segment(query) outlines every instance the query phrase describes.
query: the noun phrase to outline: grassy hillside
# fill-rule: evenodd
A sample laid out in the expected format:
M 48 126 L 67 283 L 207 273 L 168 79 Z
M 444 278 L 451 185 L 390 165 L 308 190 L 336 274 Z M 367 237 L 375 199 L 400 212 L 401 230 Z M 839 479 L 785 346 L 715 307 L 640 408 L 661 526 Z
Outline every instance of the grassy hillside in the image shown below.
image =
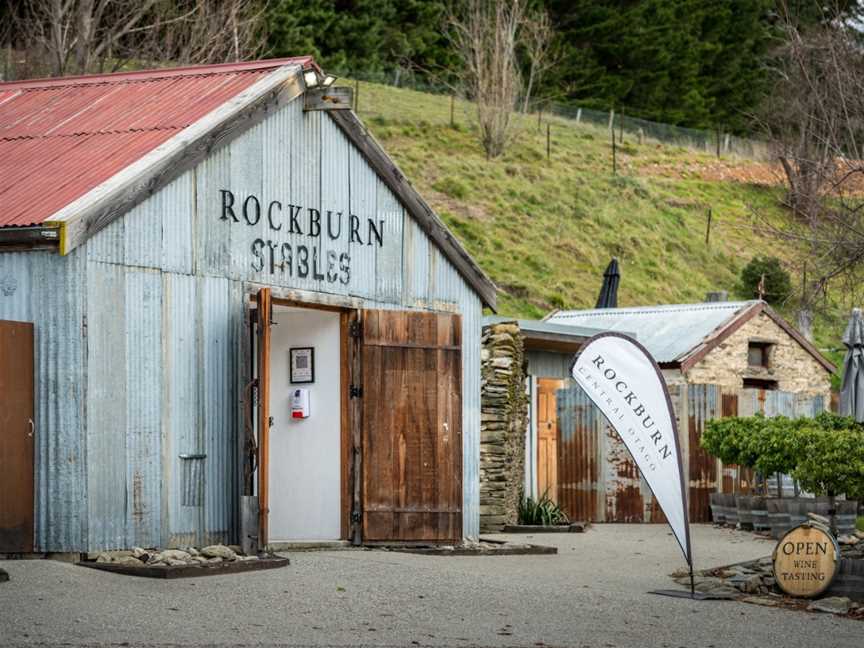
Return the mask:
M 455 104 L 455 127 L 451 127 L 449 98 L 365 83 L 360 88 L 360 116 L 417 187 L 499 286 L 499 312 L 513 316 L 540 317 L 553 308 L 593 308 L 605 267 L 612 256 L 618 256 L 622 273 L 618 304 L 631 305 L 701 301 L 707 291 L 727 289 L 733 298 L 740 270 L 755 254 L 771 254 L 786 260 L 794 277 L 795 269 L 787 250 L 774 239 L 758 232 L 757 222 L 783 217 L 777 202 L 779 188 L 711 179 L 704 169 L 718 166 L 713 155 L 629 137 L 618 148 L 618 173 L 613 176 L 608 131 L 604 128 L 551 117 L 551 158 L 547 160 L 545 116 L 539 129 L 537 115 L 517 119 L 515 139 L 502 159 L 487 160 L 470 124 L 470 105 Z M 816 320 L 817 343 L 827 350 L 838 348 L 846 311 L 844 304 L 831 304 Z M 712 211 L 710 241 L 705 243 L 708 208 Z M 750 163 L 728 160 L 723 165 L 734 170 Z

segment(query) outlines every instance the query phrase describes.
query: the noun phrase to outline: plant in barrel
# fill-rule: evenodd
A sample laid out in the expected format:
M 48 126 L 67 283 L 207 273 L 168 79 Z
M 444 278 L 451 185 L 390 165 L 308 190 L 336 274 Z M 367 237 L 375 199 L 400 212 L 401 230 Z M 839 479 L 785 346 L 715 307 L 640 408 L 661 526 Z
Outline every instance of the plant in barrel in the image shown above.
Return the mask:
M 812 419 L 790 419 L 784 416 L 778 416 L 773 418 L 767 418 L 761 417 L 761 422 L 748 439 L 748 454 L 754 458 L 753 465 L 759 474 L 763 476 L 766 481 L 766 495 L 768 475 L 776 475 L 777 480 L 778 496 L 782 498 L 782 484 L 781 475 L 792 473 L 798 463 L 800 438 L 800 430 L 809 424 Z
M 817 495 L 827 495 L 829 499 L 829 512 L 831 531 L 836 534 L 836 496 L 843 493 L 849 499 L 864 496 L 864 428 L 851 419 L 825 413 L 800 429 L 797 451 L 798 459 L 793 475 L 801 484 L 803 488 Z
M 753 468 L 759 455 L 754 454 L 755 446 L 753 439 L 765 425 L 766 419 L 761 414 L 751 417 L 727 417 L 708 421 L 701 436 L 700 444 L 708 453 L 717 458 L 727 465 L 736 465 Z

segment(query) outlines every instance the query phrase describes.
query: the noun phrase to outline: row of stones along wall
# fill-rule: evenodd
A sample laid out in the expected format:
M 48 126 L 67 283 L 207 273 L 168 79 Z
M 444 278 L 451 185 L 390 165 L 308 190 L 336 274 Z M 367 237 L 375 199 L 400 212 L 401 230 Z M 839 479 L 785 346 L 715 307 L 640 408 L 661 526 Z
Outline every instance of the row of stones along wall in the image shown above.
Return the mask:
M 505 524 L 515 524 L 524 478 L 524 442 L 527 423 L 528 401 L 525 391 L 524 349 L 519 327 L 514 321 L 485 326 L 482 338 L 481 361 L 481 433 L 480 456 L 480 531 L 484 533 L 499 531 Z
M 810 395 L 820 394 L 830 398 L 830 375 L 821 364 L 767 315 L 763 312 L 748 321 L 711 351 L 698 363 L 687 372 L 686 381 L 692 384 L 714 384 L 739 389 L 743 388 L 743 378 L 757 378 L 777 381 L 777 388 L 782 391 Z M 748 363 L 748 344 L 750 340 L 771 341 L 767 368 L 751 367 Z

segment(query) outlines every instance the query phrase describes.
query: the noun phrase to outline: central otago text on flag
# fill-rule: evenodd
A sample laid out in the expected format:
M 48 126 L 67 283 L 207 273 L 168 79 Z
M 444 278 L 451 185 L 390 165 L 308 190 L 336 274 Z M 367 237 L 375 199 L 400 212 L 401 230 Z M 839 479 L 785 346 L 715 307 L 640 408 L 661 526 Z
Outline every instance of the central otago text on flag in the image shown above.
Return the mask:
M 664 380 L 656 363 L 645 348 L 629 337 L 615 333 L 603 333 L 589 339 L 582 348 L 571 369 L 572 376 L 588 396 L 603 413 L 626 445 L 667 519 L 688 563 L 692 564 L 687 508 L 677 428 Z

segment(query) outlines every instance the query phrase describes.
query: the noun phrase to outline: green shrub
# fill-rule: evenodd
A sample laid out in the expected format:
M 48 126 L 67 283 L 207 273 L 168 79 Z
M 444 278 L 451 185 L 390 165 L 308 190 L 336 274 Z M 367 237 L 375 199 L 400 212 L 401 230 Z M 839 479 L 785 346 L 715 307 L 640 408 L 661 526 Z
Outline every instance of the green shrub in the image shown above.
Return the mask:
M 551 500 L 548 496 L 547 490 L 537 501 L 530 497 L 521 499 L 518 508 L 518 516 L 519 524 L 526 525 L 540 525 L 549 526 L 568 523 L 569 519 L 560 506 Z
M 851 499 L 864 499 L 864 428 L 851 418 L 825 412 L 814 418 L 790 419 L 782 416 L 767 418 L 760 414 L 750 417 L 727 417 L 708 421 L 700 441 L 705 450 L 725 463 L 751 467 L 766 476 L 778 473 L 790 474 L 799 481 L 803 489 L 819 495 L 835 495 L 844 494 Z
M 739 290 L 742 297 L 749 299 L 758 297 L 758 286 L 764 274 L 765 279 L 763 300 L 771 304 L 780 304 L 785 302 L 792 292 L 790 276 L 788 272 L 784 270 L 778 258 L 757 256 L 753 258 L 741 271 Z
M 451 176 L 446 176 L 433 183 L 432 188 L 452 198 L 459 199 L 465 199 L 468 193 L 468 187 L 463 181 L 458 178 Z
M 850 499 L 861 499 L 864 495 L 864 433 L 861 426 L 831 429 L 820 426 L 818 419 L 814 419 L 812 425 L 801 430 L 798 451 L 797 465 L 792 472 L 793 477 L 798 480 L 804 489 L 818 495 L 835 495 L 844 494 Z

